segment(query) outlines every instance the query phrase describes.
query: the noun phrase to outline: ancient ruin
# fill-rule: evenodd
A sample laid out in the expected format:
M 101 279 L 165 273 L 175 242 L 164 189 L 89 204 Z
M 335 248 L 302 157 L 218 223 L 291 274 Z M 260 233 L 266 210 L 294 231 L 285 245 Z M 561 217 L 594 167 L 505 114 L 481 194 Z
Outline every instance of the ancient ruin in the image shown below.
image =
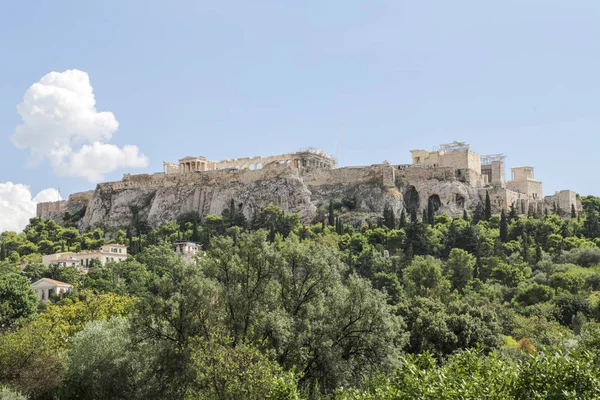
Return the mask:
M 186 212 L 194 211 L 201 215 L 220 214 L 234 202 L 248 218 L 270 203 L 279 205 L 285 212 L 299 212 L 306 223 L 320 220 L 330 201 L 351 198 L 356 199 L 356 209 L 351 218 L 366 218 L 371 214 L 380 215 L 384 207 L 389 206 L 397 213 L 406 208 L 422 211 L 431 201 L 437 212 L 460 216 L 464 210 L 473 210 L 489 193 L 495 212 L 513 207 L 520 213 L 541 212 L 551 209 L 569 215 L 573 205 L 577 210 L 581 208 L 573 191 L 564 190 L 543 198 L 542 183 L 535 180 L 533 167 L 525 166 L 511 169 L 511 180 L 505 181 L 505 155 L 499 154 L 482 156 L 470 149 L 470 145 L 461 141 L 441 145 L 432 151 L 419 149 L 411 150 L 412 164 L 394 164 L 387 162 L 368 166 L 336 167 L 336 159 L 320 150 L 311 149 L 281 155 L 212 161 L 202 156 L 181 158 L 178 163 L 164 162 L 164 172 L 152 174 L 124 175 L 123 180 L 98 184 L 95 190 L 71 195 L 69 200 L 37 204 L 37 215 L 61 222 L 66 218 L 77 219 L 79 229 L 84 230 L 97 226 L 112 227 L 124 226 L 131 220 L 133 206 L 151 226 L 157 226 Z
M 203 156 L 194 157 L 190 156 L 185 157 L 179 160 L 178 164 L 164 161 L 164 173 L 168 174 L 192 172 L 221 170 L 226 169 L 248 169 L 253 170 L 260 169 L 264 166 L 271 164 L 289 165 L 297 168 L 306 167 L 335 168 L 335 159 L 319 149 L 310 148 L 299 152 L 265 157 L 260 156 L 216 161 L 212 161 Z

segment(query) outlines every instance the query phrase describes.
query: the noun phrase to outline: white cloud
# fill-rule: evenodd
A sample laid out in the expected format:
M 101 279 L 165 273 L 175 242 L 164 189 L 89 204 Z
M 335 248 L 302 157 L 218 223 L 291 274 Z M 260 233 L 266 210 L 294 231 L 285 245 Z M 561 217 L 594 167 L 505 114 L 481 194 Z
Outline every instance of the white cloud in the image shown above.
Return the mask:
M 32 85 L 26 92 L 22 103 L 16 107 L 24 122 L 16 128 L 12 138 L 13 144 L 19 148 L 30 148 L 33 165 L 48 159 L 58 175 L 84 177 L 93 182 L 101 181 L 104 174 L 112 172 L 119 168 L 132 168 L 147 167 L 148 158 L 139 153 L 137 146 L 129 145 L 122 148 L 107 143 L 118 129 L 119 124 L 112 112 L 98 112 L 95 107 L 95 99 L 88 74 L 78 70 L 68 70 L 64 72 L 52 72 L 47 74 L 38 82 Z
M 41 191 L 33 198 L 28 186 L 21 184 L 14 184 L 10 182 L 0 183 L 0 221 L 0 232 L 9 231 L 14 231 L 19 232 L 29 223 L 29 219 L 35 216 L 37 202 L 61 200 L 61 197 L 56 189 L 45 189 Z

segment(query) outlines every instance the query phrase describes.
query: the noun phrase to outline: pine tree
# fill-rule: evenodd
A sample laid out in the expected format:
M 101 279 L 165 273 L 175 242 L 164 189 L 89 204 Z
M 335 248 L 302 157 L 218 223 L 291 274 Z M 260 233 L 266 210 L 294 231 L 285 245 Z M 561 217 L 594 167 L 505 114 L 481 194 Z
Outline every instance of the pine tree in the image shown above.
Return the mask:
M 427 221 L 429 225 L 434 226 L 435 222 L 434 218 L 435 214 L 433 202 L 430 198 L 428 202 L 427 211 Z
M 335 222 L 335 218 L 334 211 L 333 203 L 330 199 L 329 207 L 328 224 L 331 226 L 333 226 Z
M 492 215 L 491 204 L 490 196 L 488 191 L 486 191 L 485 206 L 484 215 L 484 219 L 487 221 L 489 221 Z
M 574 219 L 578 216 L 577 215 L 576 209 L 574 204 L 571 204 L 571 218 Z
M 505 211 L 502 208 L 501 215 L 499 228 L 500 232 L 500 239 L 503 243 L 507 242 L 508 238 L 508 224 Z
M 406 214 L 404 209 L 403 208 L 400 215 L 399 228 L 402 229 L 406 227 Z

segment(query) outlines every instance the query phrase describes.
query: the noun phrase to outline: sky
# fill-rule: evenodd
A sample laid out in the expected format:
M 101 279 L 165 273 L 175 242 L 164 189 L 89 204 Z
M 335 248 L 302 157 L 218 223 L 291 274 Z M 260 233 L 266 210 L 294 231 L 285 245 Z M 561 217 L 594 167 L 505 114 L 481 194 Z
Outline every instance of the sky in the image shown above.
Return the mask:
M 544 183 L 544 196 L 566 188 L 584 195 L 600 195 L 599 177 L 600 119 L 600 1 L 514 0 L 490 2 L 478 0 L 364 1 L 151 1 L 105 0 L 101 2 L 24 0 L 0 2 L 0 230 L 21 230 L 35 211 L 35 204 L 93 188 L 98 182 L 119 180 L 124 173 L 161 173 L 163 160 L 174 161 L 189 155 L 203 155 L 213 160 L 285 153 L 316 146 L 335 156 L 339 147 L 339 165 L 368 165 L 383 162 L 410 163 L 410 149 L 427 149 L 456 140 L 467 142 L 480 154 L 504 153 L 508 180 L 511 167 L 534 166 L 536 179 Z

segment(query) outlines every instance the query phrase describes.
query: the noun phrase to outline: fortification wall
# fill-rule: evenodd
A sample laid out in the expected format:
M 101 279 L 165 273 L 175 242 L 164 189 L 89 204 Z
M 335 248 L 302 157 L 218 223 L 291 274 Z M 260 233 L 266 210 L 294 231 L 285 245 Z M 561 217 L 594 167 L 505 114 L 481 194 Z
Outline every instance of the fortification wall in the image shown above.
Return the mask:
M 80 201 L 88 201 L 92 198 L 94 194 L 94 190 L 89 190 L 89 191 L 74 193 L 69 196 L 68 200 L 69 202 Z
M 544 197 L 545 207 L 549 210 L 553 210 L 555 206 L 563 216 L 570 215 L 572 205 L 574 205 L 577 213 L 582 211 L 581 203 L 577 200 L 576 193 L 572 191 L 568 190 L 560 190 L 562 191 L 555 192 L 555 194 Z
M 378 182 L 383 183 L 383 177 L 384 171 L 391 169 L 391 166 L 381 165 L 372 165 L 370 166 L 357 166 L 332 169 L 324 169 L 318 168 L 305 170 L 301 175 L 305 183 L 309 186 L 334 185 L 342 185 L 346 184 L 350 185 L 362 182 Z
M 50 202 L 46 202 L 38 203 L 36 207 L 36 216 L 47 219 L 58 220 L 62 220 L 62 217 L 67 209 L 69 202 L 66 200 L 60 200 L 62 201 Z
M 538 200 L 542 200 L 542 183 L 538 181 L 528 180 L 514 180 L 512 181 L 506 182 L 506 187 L 511 190 L 525 194 L 529 198 Z
M 448 181 L 456 181 L 456 172 L 454 167 L 430 167 L 397 166 L 398 170 L 398 174 L 402 179 L 402 181 L 409 184 L 412 182 L 423 180 L 429 180 L 434 179 Z

